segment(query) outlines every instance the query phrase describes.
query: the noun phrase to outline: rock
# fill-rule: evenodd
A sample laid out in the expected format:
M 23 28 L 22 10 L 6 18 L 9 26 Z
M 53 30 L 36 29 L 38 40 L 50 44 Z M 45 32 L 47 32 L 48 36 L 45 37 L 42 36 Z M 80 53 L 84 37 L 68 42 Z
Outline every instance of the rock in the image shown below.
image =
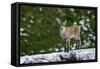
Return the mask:
M 24 64 L 35 63 L 42 63 L 49 62 L 47 63 L 51 62 L 55 62 L 64 61 L 68 61 L 68 59 L 71 59 L 73 61 L 72 59 L 74 58 L 76 61 L 85 60 L 94 60 L 95 58 L 95 48 L 90 48 L 92 49 L 86 49 L 74 50 L 67 52 L 56 52 L 47 54 L 43 54 L 31 55 L 27 56 L 29 55 L 23 56 L 21 56 L 20 59 L 20 64 Z

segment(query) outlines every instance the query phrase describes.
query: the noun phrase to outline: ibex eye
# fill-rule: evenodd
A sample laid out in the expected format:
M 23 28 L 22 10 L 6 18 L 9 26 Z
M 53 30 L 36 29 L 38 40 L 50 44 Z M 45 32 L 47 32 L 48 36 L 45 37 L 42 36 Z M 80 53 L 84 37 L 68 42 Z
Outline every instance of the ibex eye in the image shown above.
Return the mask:
M 60 29 L 63 30 L 62 26 Z

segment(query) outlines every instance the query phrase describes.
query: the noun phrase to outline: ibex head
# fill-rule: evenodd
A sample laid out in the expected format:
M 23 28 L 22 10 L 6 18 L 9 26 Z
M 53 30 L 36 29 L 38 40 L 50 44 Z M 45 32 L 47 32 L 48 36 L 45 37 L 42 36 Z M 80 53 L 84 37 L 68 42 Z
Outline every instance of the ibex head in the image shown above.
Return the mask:
M 56 18 L 57 21 L 60 26 L 61 31 L 65 26 L 67 22 L 66 19 L 64 22 L 62 21 L 58 18 Z

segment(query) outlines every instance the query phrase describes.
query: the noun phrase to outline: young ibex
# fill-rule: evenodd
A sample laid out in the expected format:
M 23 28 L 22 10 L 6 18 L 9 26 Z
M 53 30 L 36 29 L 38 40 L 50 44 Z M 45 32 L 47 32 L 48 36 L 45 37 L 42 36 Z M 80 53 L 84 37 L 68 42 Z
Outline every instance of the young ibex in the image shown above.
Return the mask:
M 69 52 L 70 46 L 70 41 L 73 37 L 76 41 L 76 48 L 74 49 L 79 49 L 81 45 L 80 32 L 80 26 L 75 25 L 68 27 L 65 26 L 66 23 L 66 19 L 65 21 L 61 23 L 59 19 L 56 19 L 60 25 L 60 35 L 62 39 L 63 39 L 65 43 L 64 49 L 65 53 L 66 51 Z

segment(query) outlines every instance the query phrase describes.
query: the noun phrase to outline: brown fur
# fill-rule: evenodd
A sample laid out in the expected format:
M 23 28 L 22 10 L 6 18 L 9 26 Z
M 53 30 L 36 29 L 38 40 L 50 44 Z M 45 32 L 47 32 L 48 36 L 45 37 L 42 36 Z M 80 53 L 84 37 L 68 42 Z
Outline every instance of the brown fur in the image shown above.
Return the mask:
M 80 32 L 80 26 L 75 25 L 73 26 L 68 27 L 62 26 L 62 30 L 60 30 L 60 36 L 63 37 L 61 38 L 65 40 L 67 45 L 66 44 L 67 48 L 70 48 L 70 42 L 73 37 L 76 41 L 76 45 L 77 43 L 76 50 L 77 48 L 78 50 L 81 45 Z
M 64 25 L 68 22 L 66 20 L 63 22 L 61 22 L 59 18 L 56 18 L 57 21 L 60 26 L 60 35 L 65 42 L 65 50 L 66 52 L 66 48 L 68 52 L 70 47 L 70 42 L 72 38 L 74 38 L 76 42 L 77 46 L 76 44 L 76 49 L 79 49 L 81 45 L 80 30 L 81 32 L 80 26 L 75 25 L 68 27 L 67 27 Z

